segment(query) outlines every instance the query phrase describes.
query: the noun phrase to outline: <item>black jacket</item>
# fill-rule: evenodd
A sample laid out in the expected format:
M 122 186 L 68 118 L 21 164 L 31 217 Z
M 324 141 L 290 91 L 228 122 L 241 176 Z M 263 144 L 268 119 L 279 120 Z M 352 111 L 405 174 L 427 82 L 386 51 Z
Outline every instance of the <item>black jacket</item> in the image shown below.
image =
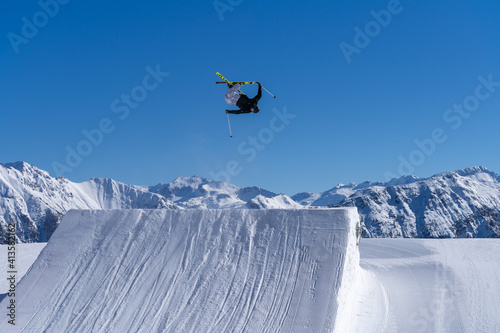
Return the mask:
M 261 99 L 262 95 L 262 88 L 259 84 L 258 92 L 257 94 L 254 98 L 250 99 L 248 96 L 244 95 L 240 95 L 242 96 L 238 99 L 236 106 L 240 108 L 240 110 L 232 112 L 230 113 L 252 113 L 251 109 L 255 107 L 257 107 L 258 101 Z

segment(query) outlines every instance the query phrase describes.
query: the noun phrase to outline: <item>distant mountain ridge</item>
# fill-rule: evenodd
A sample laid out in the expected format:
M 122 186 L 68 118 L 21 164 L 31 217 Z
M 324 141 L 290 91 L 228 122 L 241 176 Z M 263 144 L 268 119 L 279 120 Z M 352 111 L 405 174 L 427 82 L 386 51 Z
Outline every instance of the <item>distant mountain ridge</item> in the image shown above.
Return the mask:
M 374 186 L 360 190 L 338 203 L 329 206 L 356 206 L 363 220 L 363 237 L 410 237 L 433 238 L 465 237 L 500 238 L 500 176 L 484 167 L 472 167 L 466 169 L 450 172 L 444 172 L 425 179 L 421 179 L 406 184 Z
M 161 195 L 167 199 L 185 208 L 212 209 L 226 209 L 243 208 L 248 201 L 259 195 L 269 198 L 277 196 L 277 194 L 258 187 L 248 187 L 240 188 L 231 184 L 219 181 L 215 181 L 205 178 L 195 176 L 193 177 L 179 177 L 167 184 L 159 184 L 148 188 L 149 191 Z
M 312 208 L 322 206 L 356 206 L 361 216 L 364 237 L 500 237 L 500 176 L 484 167 L 473 167 L 457 171 L 441 173 L 428 178 L 406 176 L 386 182 L 371 182 L 340 184 L 322 193 L 299 193 L 291 197 L 256 187 L 240 187 L 227 183 L 200 177 L 178 177 L 169 183 L 150 186 L 137 186 L 120 183 L 110 179 L 94 178 L 82 183 L 74 183 L 63 177 L 53 178 L 48 173 L 25 162 L 0 164 L 0 242 L 5 243 L 8 223 L 15 223 L 18 242 L 34 242 L 47 241 L 66 212 L 71 209 L 121 209 L 139 208 L 170 209 L 263 209 L 278 208 L 285 209 Z
M 142 190 L 138 187 L 132 186 L 117 182 L 111 179 L 104 179 L 94 178 L 84 183 L 74 183 L 63 177 L 55 178 L 51 177 L 48 172 L 39 169 L 25 162 L 0 164 L 0 242 L 5 243 L 7 235 L 7 224 L 12 223 L 16 225 L 16 235 L 19 242 L 43 242 L 48 240 L 66 212 L 71 209 L 104 209 L 159 208 L 172 209 L 177 207 L 162 196 Z

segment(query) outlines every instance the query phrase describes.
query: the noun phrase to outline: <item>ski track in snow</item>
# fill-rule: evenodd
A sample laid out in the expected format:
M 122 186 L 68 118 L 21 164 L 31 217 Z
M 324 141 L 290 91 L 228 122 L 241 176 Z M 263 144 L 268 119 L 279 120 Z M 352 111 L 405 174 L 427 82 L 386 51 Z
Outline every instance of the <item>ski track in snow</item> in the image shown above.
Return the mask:
M 355 232 L 358 219 L 355 208 L 340 209 L 290 210 L 146 210 L 70 211 L 28 273 L 18 285 L 18 324 L 22 332 L 295 332 L 332 332 L 338 316 L 346 315 L 337 307 L 346 305 L 351 297 L 342 289 L 352 283 L 349 279 L 359 263 Z M 0 322 L 0 332 L 8 332 L 10 327 L 4 322 Z

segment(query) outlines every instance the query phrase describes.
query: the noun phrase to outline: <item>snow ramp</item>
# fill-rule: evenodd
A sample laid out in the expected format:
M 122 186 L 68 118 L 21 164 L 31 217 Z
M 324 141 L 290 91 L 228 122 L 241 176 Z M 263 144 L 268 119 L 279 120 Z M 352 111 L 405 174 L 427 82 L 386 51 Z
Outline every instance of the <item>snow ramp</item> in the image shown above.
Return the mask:
M 4 318 L 0 326 L 0 332 L 303 332 L 333 332 L 343 318 L 350 315 L 345 311 L 360 262 L 355 233 L 360 219 L 355 208 L 333 209 L 263 210 L 141 210 L 69 211 L 40 255 L 16 288 L 16 326 L 9 325 Z M 10 299 L 6 297 L 0 307 L 5 310 Z

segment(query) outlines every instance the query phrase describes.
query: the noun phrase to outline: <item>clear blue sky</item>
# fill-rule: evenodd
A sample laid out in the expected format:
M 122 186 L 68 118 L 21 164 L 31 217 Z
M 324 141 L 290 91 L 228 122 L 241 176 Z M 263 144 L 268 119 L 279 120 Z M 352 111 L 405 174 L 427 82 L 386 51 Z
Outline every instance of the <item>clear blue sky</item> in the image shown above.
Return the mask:
M 196 175 L 207 177 L 231 171 L 230 182 L 240 186 L 254 185 L 291 195 L 303 191 L 317 192 L 326 190 L 339 183 L 385 180 L 388 172 L 398 176 L 406 171 L 424 177 L 443 171 L 483 165 L 499 173 L 500 86 L 480 87 L 479 75 L 500 83 L 500 3 L 494 0 L 472 1 L 372 1 L 302 1 L 220 0 L 217 12 L 213 1 L 128 1 L 114 2 L 66 0 L 57 8 L 48 0 L 47 15 L 37 1 L 10 1 L 3 5 L 0 23 L 1 41 L 0 58 L 2 66 L 0 84 L 1 121 L 0 162 L 26 161 L 56 175 L 55 165 L 67 167 L 62 174 L 73 181 L 83 181 L 93 177 L 110 177 L 129 184 L 153 184 L 169 182 L 176 177 Z M 229 137 L 224 98 L 225 86 L 215 86 L 216 70 L 235 80 L 258 80 L 278 98 L 274 99 L 264 93 L 259 114 L 231 116 L 233 139 Z M 81 132 L 92 131 L 100 126 L 108 132 L 94 136 L 94 145 Z M 273 109 L 295 115 L 285 126 Z M 471 112 L 446 111 L 465 100 Z M 170 75 L 157 78 L 160 84 L 147 74 L 157 68 Z M 67 162 L 68 147 L 85 155 Z M 128 105 L 121 98 L 132 93 L 139 101 L 129 100 Z M 244 90 L 251 96 L 256 92 L 256 86 L 245 86 Z M 357 36 L 356 27 L 372 36 Z M 351 51 L 348 62 L 341 45 Z M 379 24 L 370 11 L 379 13 Z M 415 139 L 428 144 L 418 147 Z

